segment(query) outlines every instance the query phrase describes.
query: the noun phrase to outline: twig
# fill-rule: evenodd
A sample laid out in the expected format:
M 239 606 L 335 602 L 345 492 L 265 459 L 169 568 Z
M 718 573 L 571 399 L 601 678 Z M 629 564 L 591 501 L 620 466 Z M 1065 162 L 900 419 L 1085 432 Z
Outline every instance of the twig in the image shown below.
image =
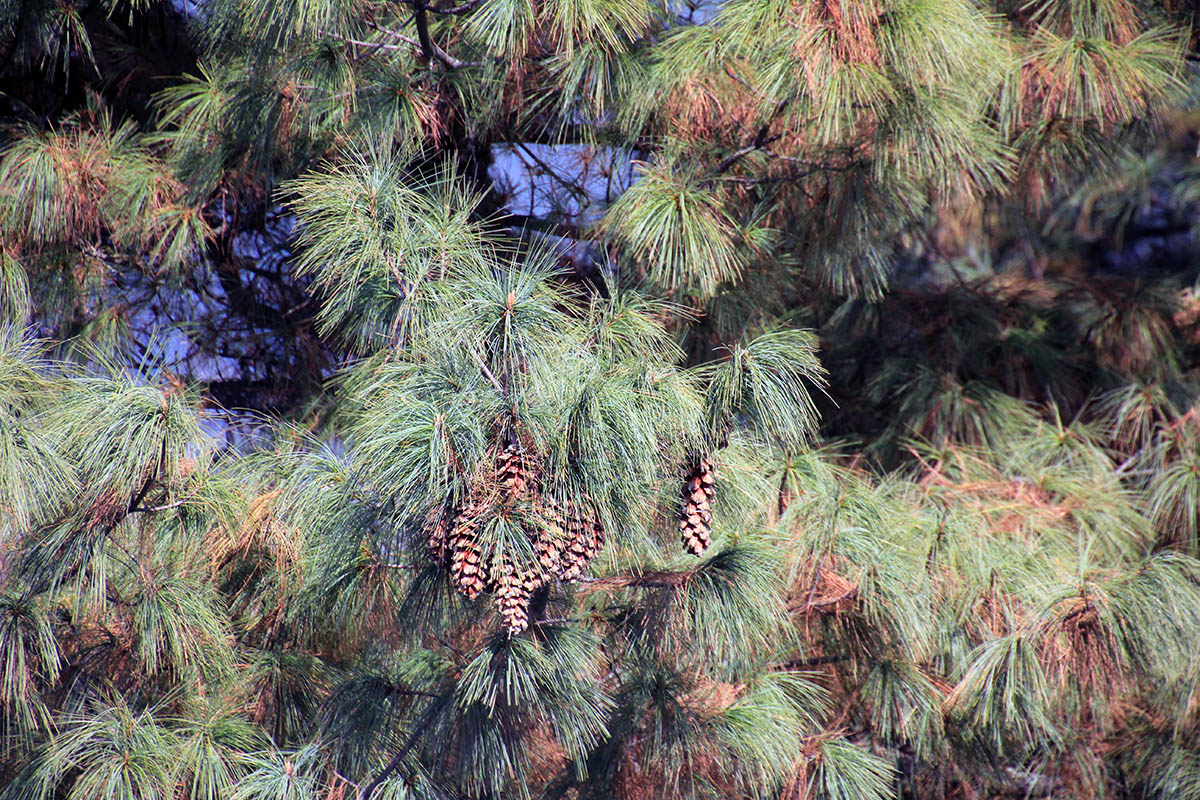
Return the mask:
M 452 15 L 463 14 L 468 12 L 489 0 L 468 0 L 470 1 L 448 9 L 440 9 L 433 6 L 428 6 L 428 10 L 439 15 Z
M 814 573 L 813 579 L 808 591 L 804 608 L 811 608 L 813 605 L 813 598 L 828 556 L 829 551 L 827 550 L 822 553 L 821 558 Z
M 1120 477 L 1137 461 L 1139 454 L 1135 453 L 1118 466 L 1114 472 L 1114 476 Z
M 346 777 L 336 770 L 333 771 L 334 776 L 348 785 L 357 789 L 359 788 L 359 784 L 353 781 Z
M 484 374 L 494 387 L 502 396 L 506 396 L 506 392 L 479 354 L 473 348 L 469 348 L 470 353 Z
M 523 142 L 517 141 L 516 146 L 526 153 L 535 164 L 578 199 L 586 198 L 586 193 L 579 186 L 568 181 L 561 176 L 542 159 L 539 157 Z
M 770 122 L 762 125 L 751 144 L 734 152 L 721 161 L 714 170 L 714 177 L 722 174 L 743 157 L 753 152 L 764 148 L 769 144 L 781 138 L 782 134 L 776 134 L 768 137 Z
M 677 587 L 685 584 L 695 576 L 699 568 L 674 571 L 656 571 L 637 574 L 632 574 L 609 576 L 602 578 L 580 578 L 579 582 L 585 585 L 581 589 L 581 593 L 634 587 L 645 588 L 662 588 Z
M 422 12 L 414 15 L 418 30 L 418 38 L 414 39 L 398 31 L 384 27 L 367 20 L 366 25 L 374 30 L 403 42 L 406 46 L 381 42 L 370 42 L 349 37 L 329 31 L 321 31 L 323 35 L 345 43 L 374 50 L 414 50 L 429 59 L 435 58 L 443 63 L 448 69 L 457 69 L 467 66 L 478 66 L 480 62 L 464 62 L 450 55 L 429 39 L 428 23 Z
M 419 4 L 413 3 L 414 12 L 413 17 L 417 30 L 418 38 L 422 52 L 427 59 L 436 58 L 440 61 L 449 69 L 458 69 L 464 66 L 463 62 L 451 56 L 434 43 L 430 35 L 426 12 L 428 5 L 422 0 Z
M 445 695 L 440 695 L 437 702 L 431 703 L 418 724 L 411 733 L 403 748 L 396 754 L 386 766 L 358 795 L 358 800 L 369 800 L 379 786 L 398 769 L 403 760 L 415 745 L 423 732 L 432 723 L 443 706 L 447 703 L 449 698 Z
M 184 499 L 157 506 L 141 507 L 141 506 L 129 509 L 129 513 L 145 513 L 163 511 L 182 506 L 189 502 L 187 499 Z
M 420 45 L 417 41 L 398 33 L 389 32 L 394 36 L 409 45 L 408 47 L 382 42 L 369 42 L 348 37 L 328 31 L 321 31 L 322 34 L 328 37 L 348 44 L 375 49 L 390 50 L 400 50 L 419 49 Z
M 849 655 L 831 655 L 794 660 L 782 663 L 777 665 L 792 669 L 812 667 L 836 663 L 849 659 Z

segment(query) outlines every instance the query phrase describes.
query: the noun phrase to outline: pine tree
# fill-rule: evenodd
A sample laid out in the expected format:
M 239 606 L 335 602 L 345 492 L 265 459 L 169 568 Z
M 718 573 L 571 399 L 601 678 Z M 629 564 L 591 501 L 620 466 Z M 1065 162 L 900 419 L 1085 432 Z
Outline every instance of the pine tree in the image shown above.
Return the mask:
M 1195 12 L 1185 4 L 1114 0 L 973 3 L 966 0 L 734 0 L 713 6 L 623 0 L 426 2 L 211 0 L 197 4 L 29 1 L 0 7 L 0 379 L 0 799 L 533 798 L 1193 798 L 1200 794 L 1200 291 L 1196 285 Z

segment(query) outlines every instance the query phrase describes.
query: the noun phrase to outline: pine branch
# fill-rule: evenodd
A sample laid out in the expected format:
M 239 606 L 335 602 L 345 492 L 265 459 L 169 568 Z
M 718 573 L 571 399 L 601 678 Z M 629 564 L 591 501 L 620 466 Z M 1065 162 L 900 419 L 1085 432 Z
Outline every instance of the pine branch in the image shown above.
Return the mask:
M 180 507 L 186 504 L 189 500 L 180 500 L 156 506 L 131 508 L 129 511 L 130 514 L 139 513 L 153 513 Z
M 420 721 L 411 732 L 406 743 L 383 769 L 371 781 L 358 795 L 358 800 L 370 800 L 375 791 L 395 772 L 399 769 L 404 759 L 419 741 L 421 736 L 425 731 L 435 720 L 444 707 L 452 702 L 452 695 L 442 695 L 427 708 Z
M 413 18 L 417 29 L 418 37 L 422 53 L 427 60 L 436 58 L 444 64 L 450 70 L 463 68 L 464 63 L 448 54 L 433 42 L 430 34 L 428 20 L 426 12 L 429 7 L 425 0 L 415 0 L 412 4 L 414 11 Z
M 791 102 L 792 97 L 785 97 L 777 102 L 769 118 L 761 126 L 751 144 L 736 151 L 725 158 L 717 165 L 713 172 L 714 177 L 722 174 L 745 156 L 758 150 L 766 149 L 768 145 L 782 138 L 782 134 L 768 136 L 769 129 Z M 750 88 L 748 84 L 726 67 L 724 72 L 746 88 Z
M 507 397 L 507 393 L 483 359 L 473 347 L 468 347 L 470 354 L 476 362 L 487 379 L 502 397 Z
M 817 666 L 821 666 L 843 662 L 851 658 L 850 654 L 842 654 L 838 655 L 829 655 L 816 657 L 812 657 L 805 659 L 797 659 L 779 663 L 776 666 L 789 670 L 800 669 L 804 669 Z
M 608 576 L 602 578 L 582 577 L 578 581 L 583 584 L 580 591 L 581 595 L 599 591 L 612 591 L 625 588 L 672 588 L 687 584 L 704 567 L 702 565 L 691 569 L 674 571 L 653 571 L 640 573 Z
M 770 123 L 765 123 L 760 128 L 752 144 L 739 149 L 722 160 L 714 169 L 714 177 L 723 174 L 737 162 L 747 155 L 761 149 L 781 138 L 782 134 L 776 134 L 772 136 L 767 135 Z
M 428 10 L 439 15 L 455 15 L 464 14 L 489 1 L 487 0 L 471 0 L 460 5 L 446 9 L 440 9 L 435 6 L 428 6 Z
M 380 42 L 370 42 L 345 36 L 329 31 L 320 32 L 331 39 L 356 46 L 379 50 L 395 51 L 400 50 L 415 50 L 419 52 L 421 48 L 419 42 L 396 32 L 388 32 L 393 36 L 406 43 L 408 47 Z M 302 85 L 297 88 L 308 89 L 316 88 Z
M 429 33 L 427 20 L 424 15 L 424 10 L 433 10 L 425 5 L 421 11 L 414 11 L 413 18 L 418 28 L 418 38 L 414 39 L 396 30 L 384 27 L 370 20 L 365 20 L 364 24 L 377 31 L 407 44 L 409 48 L 378 42 L 368 42 L 347 37 L 325 31 L 327 36 L 353 45 L 384 50 L 401 50 L 410 49 L 422 55 L 426 60 L 437 59 L 450 69 L 458 69 L 468 66 L 480 66 L 485 62 L 464 62 L 452 56 L 432 42 Z

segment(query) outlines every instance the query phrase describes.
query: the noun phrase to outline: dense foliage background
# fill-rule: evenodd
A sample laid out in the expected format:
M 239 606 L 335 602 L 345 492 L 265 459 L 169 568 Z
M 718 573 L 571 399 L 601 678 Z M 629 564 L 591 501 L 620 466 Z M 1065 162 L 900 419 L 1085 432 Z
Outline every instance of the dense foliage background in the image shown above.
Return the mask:
M 1200 147 L 1194 6 L 1181 0 L 729 0 L 720 4 L 632 0 L 3 0 L 0 20 L 0 796 L 7 800 L 318 800 L 561 798 L 959 798 L 1200 799 Z

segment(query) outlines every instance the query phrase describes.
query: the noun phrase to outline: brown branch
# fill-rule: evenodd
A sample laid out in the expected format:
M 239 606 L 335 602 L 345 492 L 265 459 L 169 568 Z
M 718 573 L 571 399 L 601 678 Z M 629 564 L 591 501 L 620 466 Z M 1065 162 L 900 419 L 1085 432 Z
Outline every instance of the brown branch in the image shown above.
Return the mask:
M 713 171 L 713 177 L 721 175 L 746 155 L 764 148 L 769 144 L 781 138 L 782 134 L 776 134 L 768 137 L 770 122 L 762 125 L 751 144 L 735 151 L 720 162 Z
M 427 10 L 440 15 L 454 15 L 463 14 L 468 12 L 489 0 L 471 0 L 460 5 L 446 9 L 440 9 L 430 5 Z
M 780 663 L 774 666 L 783 667 L 789 669 L 800 669 L 837 663 L 847 660 L 851 657 L 847 654 L 840 655 L 829 655 L 809 658 L 807 659 L 798 659 Z
M 434 721 L 449 701 L 449 697 L 442 695 L 426 709 L 421 719 L 411 732 L 407 741 L 403 747 L 389 762 L 382 771 L 377 774 L 365 788 L 361 788 L 358 795 L 358 800 L 369 800 L 376 790 L 387 780 L 390 775 L 398 770 L 404 759 L 417 743 L 424 732 Z
M 422 52 L 426 59 L 431 59 L 435 58 L 443 63 L 449 70 L 458 69 L 464 66 L 463 62 L 449 55 L 432 41 L 429 30 L 428 19 L 426 13 L 428 6 L 423 0 L 413 4 L 414 11 L 413 18 L 417 28 L 418 38 Z
M 700 567 L 676 571 L 657 571 L 609 576 L 601 578 L 581 578 L 579 582 L 585 585 L 580 589 L 580 593 L 589 593 L 597 591 L 611 591 L 624 588 L 670 588 L 685 585 L 697 574 Z
M 397 33 L 391 33 L 397 38 L 405 42 L 407 46 L 396 45 L 383 42 L 370 42 L 340 35 L 329 31 L 322 31 L 323 35 L 338 41 L 356 46 L 380 50 L 402 50 L 419 49 L 419 42 Z M 298 88 L 311 88 L 302 86 Z

